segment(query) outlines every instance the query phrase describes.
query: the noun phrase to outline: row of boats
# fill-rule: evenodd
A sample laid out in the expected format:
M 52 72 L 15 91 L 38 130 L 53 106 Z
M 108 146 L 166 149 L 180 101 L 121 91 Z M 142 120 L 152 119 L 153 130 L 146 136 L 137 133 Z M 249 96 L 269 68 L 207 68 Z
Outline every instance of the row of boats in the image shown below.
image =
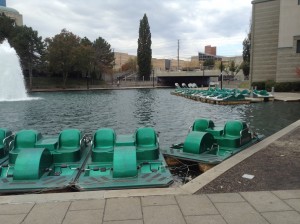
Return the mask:
M 169 149 L 160 149 L 157 133 L 153 128 L 149 127 L 138 128 L 133 134 L 119 135 L 111 128 L 102 128 L 96 131 L 92 137 L 85 136 L 78 129 L 66 129 L 56 136 L 44 136 L 36 130 L 22 130 L 14 134 L 8 129 L 0 128 L 0 193 L 54 191 L 71 188 L 81 191 L 107 189 L 141 188 L 154 187 L 167 187 L 173 183 L 173 178 L 164 157 L 196 162 L 200 164 L 216 165 L 229 157 L 259 141 L 262 137 L 253 135 L 244 122 L 235 120 L 226 122 L 225 126 L 216 127 L 212 121 L 207 119 L 196 119 L 184 142 L 172 145 Z
M 218 104 L 222 104 L 222 102 L 227 102 L 227 103 L 231 102 L 242 103 L 250 103 L 250 99 L 248 98 L 260 98 L 266 101 L 267 101 L 274 98 L 272 94 L 267 92 L 266 90 L 256 90 L 250 91 L 246 89 L 242 90 L 238 89 L 230 89 L 224 88 L 220 89 L 218 86 L 214 87 L 210 87 L 207 89 L 197 89 L 193 87 L 188 88 L 184 84 L 182 89 L 176 82 L 176 88 L 174 92 L 172 92 L 172 94 L 181 96 L 199 101 Z

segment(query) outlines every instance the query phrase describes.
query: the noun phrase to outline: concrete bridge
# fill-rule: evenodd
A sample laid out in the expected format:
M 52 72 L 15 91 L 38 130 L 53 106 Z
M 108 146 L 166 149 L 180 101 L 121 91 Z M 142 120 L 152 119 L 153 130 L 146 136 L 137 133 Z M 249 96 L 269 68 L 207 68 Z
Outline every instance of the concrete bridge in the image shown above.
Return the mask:
M 166 72 L 158 71 L 154 74 L 156 75 L 158 84 L 166 86 L 174 86 L 175 83 L 180 83 L 178 84 L 184 83 L 188 84 L 189 83 L 195 83 L 199 86 L 208 86 L 210 82 L 217 81 L 219 76 L 220 76 L 220 70 L 205 70 L 203 71 L 174 71 Z

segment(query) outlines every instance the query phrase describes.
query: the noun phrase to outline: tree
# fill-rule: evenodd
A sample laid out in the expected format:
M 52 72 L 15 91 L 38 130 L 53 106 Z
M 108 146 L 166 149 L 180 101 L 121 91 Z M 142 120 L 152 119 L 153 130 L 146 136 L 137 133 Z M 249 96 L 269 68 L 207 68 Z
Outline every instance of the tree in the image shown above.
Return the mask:
M 250 27 L 249 32 L 246 38 L 244 39 L 243 44 L 243 61 L 241 65 L 242 70 L 245 77 L 245 79 L 247 79 L 249 78 L 250 70 L 250 60 L 251 42 L 251 30 L 252 24 L 250 24 Z
M 29 89 L 32 90 L 32 84 L 33 70 L 35 69 L 37 70 L 43 63 L 43 57 L 45 53 L 45 45 L 42 39 L 42 37 L 38 36 L 38 32 L 33 30 L 31 27 L 23 26 L 16 26 L 13 31 L 9 42 L 15 49 L 20 58 L 21 64 L 23 70 L 28 70 L 29 74 Z
M 152 45 L 150 28 L 146 14 L 145 13 L 141 21 L 140 19 L 139 35 L 138 42 L 137 57 L 138 71 L 139 75 L 139 79 L 142 79 L 143 76 L 146 79 L 150 79 L 150 77 L 152 66 L 151 67 L 152 54 L 151 43 Z
M 62 73 L 63 81 L 63 86 L 65 89 L 67 79 L 70 73 L 76 69 L 79 65 L 79 60 L 78 56 L 80 51 L 79 49 L 80 45 L 80 38 L 67 30 L 63 29 L 60 34 L 55 35 L 53 38 L 46 38 L 46 42 L 48 46 L 47 49 L 47 58 L 49 65 L 50 70 L 57 72 Z
M 122 65 L 122 71 L 125 71 L 136 72 L 137 68 L 136 70 L 137 66 L 137 59 L 135 58 L 129 58 L 127 62 L 126 63 Z
M 3 13 L 0 13 L 0 28 L 1 26 L 0 33 L 0 43 L 2 43 L 4 39 L 10 39 L 12 32 L 14 29 L 16 25 L 14 20 L 8 17 Z
M 80 41 L 80 45 L 77 50 L 79 52 L 75 53 L 78 55 L 78 64 L 77 69 L 81 72 L 83 76 L 87 77 L 87 78 L 91 76 L 91 72 L 93 69 L 93 63 L 95 60 L 95 51 L 93 47 L 93 43 L 86 37 L 85 37 Z
M 114 54 L 111 48 L 111 45 L 107 42 L 101 37 L 99 37 L 93 42 L 93 46 L 95 53 L 95 59 L 94 63 L 95 71 L 99 71 L 100 73 L 101 74 L 107 72 L 107 73 L 111 73 L 112 71 L 114 59 Z
M 235 76 L 240 70 L 240 66 L 236 65 L 235 61 L 231 60 L 229 63 L 228 69 L 231 73 L 231 76 Z

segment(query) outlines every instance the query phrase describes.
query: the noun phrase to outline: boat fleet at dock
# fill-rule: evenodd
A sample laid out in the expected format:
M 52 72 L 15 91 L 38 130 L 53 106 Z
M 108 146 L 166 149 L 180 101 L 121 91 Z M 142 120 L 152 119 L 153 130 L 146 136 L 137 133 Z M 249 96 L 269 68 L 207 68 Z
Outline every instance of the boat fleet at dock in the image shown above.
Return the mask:
M 160 187 L 169 187 L 173 182 L 173 178 L 168 167 L 172 165 L 172 160 L 193 161 L 202 165 L 215 165 L 255 143 L 260 140 L 262 136 L 255 136 L 243 121 L 227 121 L 224 127 L 216 127 L 213 121 L 206 119 L 196 119 L 184 143 L 174 144 L 168 149 L 160 149 L 157 133 L 152 127 L 139 127 L 135 132 L 127 135 L 120 135 L 110 128 L 100 128 L 90 137 L 82 134 L 78 129 L 67 129 L 62 131 L 56 136 L 44 136 L 36 130 L 23 130 L 13 133 L 8 129 L 0 128 L 0 194 L 20 192 L 39 192 L 72 189 L 79 191 L 107 189 L 114 189 Z M 165 161 L 171 161 L 168 165 Z
M 232 89 L 224 88 L 220 89 L 218 86 L 206 88 L 198 88 L 195 83 L 186 85 L 187 84 L 183 83 L 181 88 L 178 83 L 175 84 L 176 88 L 175 91 L 172 91 L 171 94 L 184 97 L 190 99 L 207 103 L 224 105 L 239 104 L 247 104 L 252 102 L 273 101 L 275 97 L 270 93 L 265 90 L 255 90 L 257 89 L 252 90 L 242 89 L 244 90 L 236 89 Z

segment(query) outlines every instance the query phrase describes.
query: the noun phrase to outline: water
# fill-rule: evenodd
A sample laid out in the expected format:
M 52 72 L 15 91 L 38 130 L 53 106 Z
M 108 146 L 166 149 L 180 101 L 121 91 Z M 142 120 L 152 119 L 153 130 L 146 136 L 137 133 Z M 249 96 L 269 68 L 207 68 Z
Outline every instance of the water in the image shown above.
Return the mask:
M 17 101 L 28 100 L 28 98 L 25 87 L 21 68 L 19 58 L 16 53 L 14 49 L 10 47 L 10 46 L 6 39 L 0 46 L 0 101 Z
M 98 128 L 107 127 L 114 128 L 117 134 L 126 134 L 133 133 L 138 127 L 145 126 L 149 126 L 154 127 L 159 134 L 161 148 L 167 147 L 174 143 L 183 142 L 187 134 L 188 129 L 195 119 L 203 117 L 212 119 L 216 125 L 223 125 L 227 119 L 240 119 L 248 123 L 255 132 L 268 136 L 285 127 L 300 118 L 300 103 L 272 102 L 242 105 L 226 105 L 226 106 L 207 104 L 190 100 L 170 94 L 171 89 L 137 89 L 135 90 L 117 90 L 74 92 L 38 93 L 33 93 L 28 96 L 41 99 L 39 100 L 12 102 L 0 102 L 0 127 L 5 127 L 15 131 L 23 129 L 35 129 L 39 131 L 44 135 L 50 135 L 57 134 L 62 130 L 66 128 L 77 128 L 91 136 Z

